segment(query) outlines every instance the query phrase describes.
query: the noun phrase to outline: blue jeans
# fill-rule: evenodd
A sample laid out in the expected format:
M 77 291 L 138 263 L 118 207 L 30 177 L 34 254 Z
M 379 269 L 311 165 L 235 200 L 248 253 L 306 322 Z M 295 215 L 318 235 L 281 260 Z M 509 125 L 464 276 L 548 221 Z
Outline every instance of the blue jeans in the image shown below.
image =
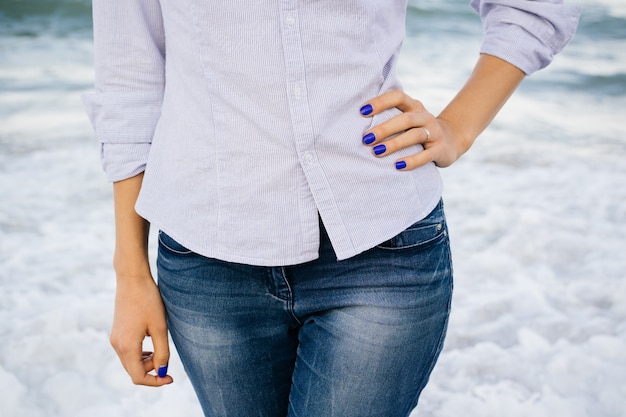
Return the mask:
M 452 271 L 448 236 L 442 202 L 430 215 L 392 239 L 358 256 L 338 262 L 323 226 L 319 259 L 301 265 L 282 267 L 261 267 L 231 263 L 200 256 L 188 250 L 163 232 L 159 234 L 158 276 L 160 289 L 166 308 L 170 333 L 206 416 L 243 417 L 325 417 L 408 416 L 417 403 L 443 345 L 450 308 L 452 289 Z

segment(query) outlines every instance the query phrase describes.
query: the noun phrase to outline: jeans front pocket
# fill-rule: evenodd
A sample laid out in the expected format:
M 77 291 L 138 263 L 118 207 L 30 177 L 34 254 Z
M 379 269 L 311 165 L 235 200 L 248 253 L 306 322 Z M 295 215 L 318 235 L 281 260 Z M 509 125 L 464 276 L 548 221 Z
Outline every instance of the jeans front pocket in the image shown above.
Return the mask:
M 158 238 L 159 248 L 169 252 L 176 255 L 190 255 L 194 254 L 194 252 L 186 248 L 164 232 L 159 230 L 158 234 Z
M 377 248 L 387 250 L 399 250 L 414 249 L 418 248 L 423 249 L 435 244 L 440 241 L 446 239 L 448 234 L 443 207 L 443 203 L 441 200 L 433 211 L 425 218 L 412 225 L 399 234 L 388 240 L 378 245 Z

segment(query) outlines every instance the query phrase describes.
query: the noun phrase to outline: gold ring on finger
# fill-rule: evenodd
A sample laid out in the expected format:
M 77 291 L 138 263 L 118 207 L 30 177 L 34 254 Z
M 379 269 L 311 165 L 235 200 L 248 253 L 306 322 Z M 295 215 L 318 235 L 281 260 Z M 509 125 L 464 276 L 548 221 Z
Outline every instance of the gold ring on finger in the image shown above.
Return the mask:
M 422 128 L 425 132 L 426 133 L 426 137 L 425 142 L 429 141 L 431 136 L 430 133 L 430 132 L 426 127 L 422 127 Z

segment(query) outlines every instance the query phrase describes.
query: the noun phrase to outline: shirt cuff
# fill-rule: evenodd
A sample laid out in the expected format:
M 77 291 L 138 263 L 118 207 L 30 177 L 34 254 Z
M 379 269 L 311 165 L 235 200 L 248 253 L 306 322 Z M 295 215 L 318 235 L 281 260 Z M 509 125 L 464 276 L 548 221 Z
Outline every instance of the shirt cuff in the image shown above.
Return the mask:
M 516 66 L 528 75 L 548 65 L 553 59 L 555 55 L 563 49 L 573 36 L 577 27 L 581 10 L 579 6 L 566 5 L 560 2 L 550 1 L 506 0 L 472 0 L 471 6 L 480 13 L 484 29 L 484 39 L 480 52 L 496 56 Z
M 102 92 L 83 94 L 82 99 L 87 114 L 91 122 L 97 137 L 101 144 L 101 161 L 108 180 L 112 182 L 119 181 L 137 175 L 145 170 L 153 135 L 160 116 L 162 104 L 162 91 L 140 91 L 138 92 L 114 92 L 106 93 Z
M 151 145 L 148 143 L 103 143 L 101 146 L 101 159 L 102 167 L 105 172 L 108 182 L 117 182 L 137 175 L 144 171 L 146 166 Z

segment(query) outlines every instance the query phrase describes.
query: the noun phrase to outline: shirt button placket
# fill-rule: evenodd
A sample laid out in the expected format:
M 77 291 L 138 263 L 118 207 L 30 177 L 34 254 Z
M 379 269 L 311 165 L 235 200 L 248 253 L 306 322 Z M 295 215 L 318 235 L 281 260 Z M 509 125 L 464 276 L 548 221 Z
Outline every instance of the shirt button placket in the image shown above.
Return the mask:
M 287 94 L 287 98 L 295 148 L 306 182 L 300 182 L 298 190 L 299 198 L 301 202 L 298 206 L 300 214 L 300 230 L 305 231 L 307 244 L 318 245 L 313 239 L 319 229 L 319 219 L 315 205 L 313 194 L 320 189 L 319 168 L 316 164 L 317 158 L 314 152 L 314 133 L 308 98 L 304 57 L 302 47 L 300 27 L 300 6 L 303 2 L 296 0 L 279 0 L 281 29 L 280 33 L 283 49 L 285 68 L 285 86 Z
M 298 2 L 293 0 L 283 0 L 281 3 L 283 28 L 282 32 L 284 47 L 288 92 L 290 92 L 289 102 L 297 149 L 303 164 L 309 166 L 314 164 L 316 160 L 313 149 L 314 145 L 312 128 L 306 90 L 304 62 L 301 48 L 298 15 Z

